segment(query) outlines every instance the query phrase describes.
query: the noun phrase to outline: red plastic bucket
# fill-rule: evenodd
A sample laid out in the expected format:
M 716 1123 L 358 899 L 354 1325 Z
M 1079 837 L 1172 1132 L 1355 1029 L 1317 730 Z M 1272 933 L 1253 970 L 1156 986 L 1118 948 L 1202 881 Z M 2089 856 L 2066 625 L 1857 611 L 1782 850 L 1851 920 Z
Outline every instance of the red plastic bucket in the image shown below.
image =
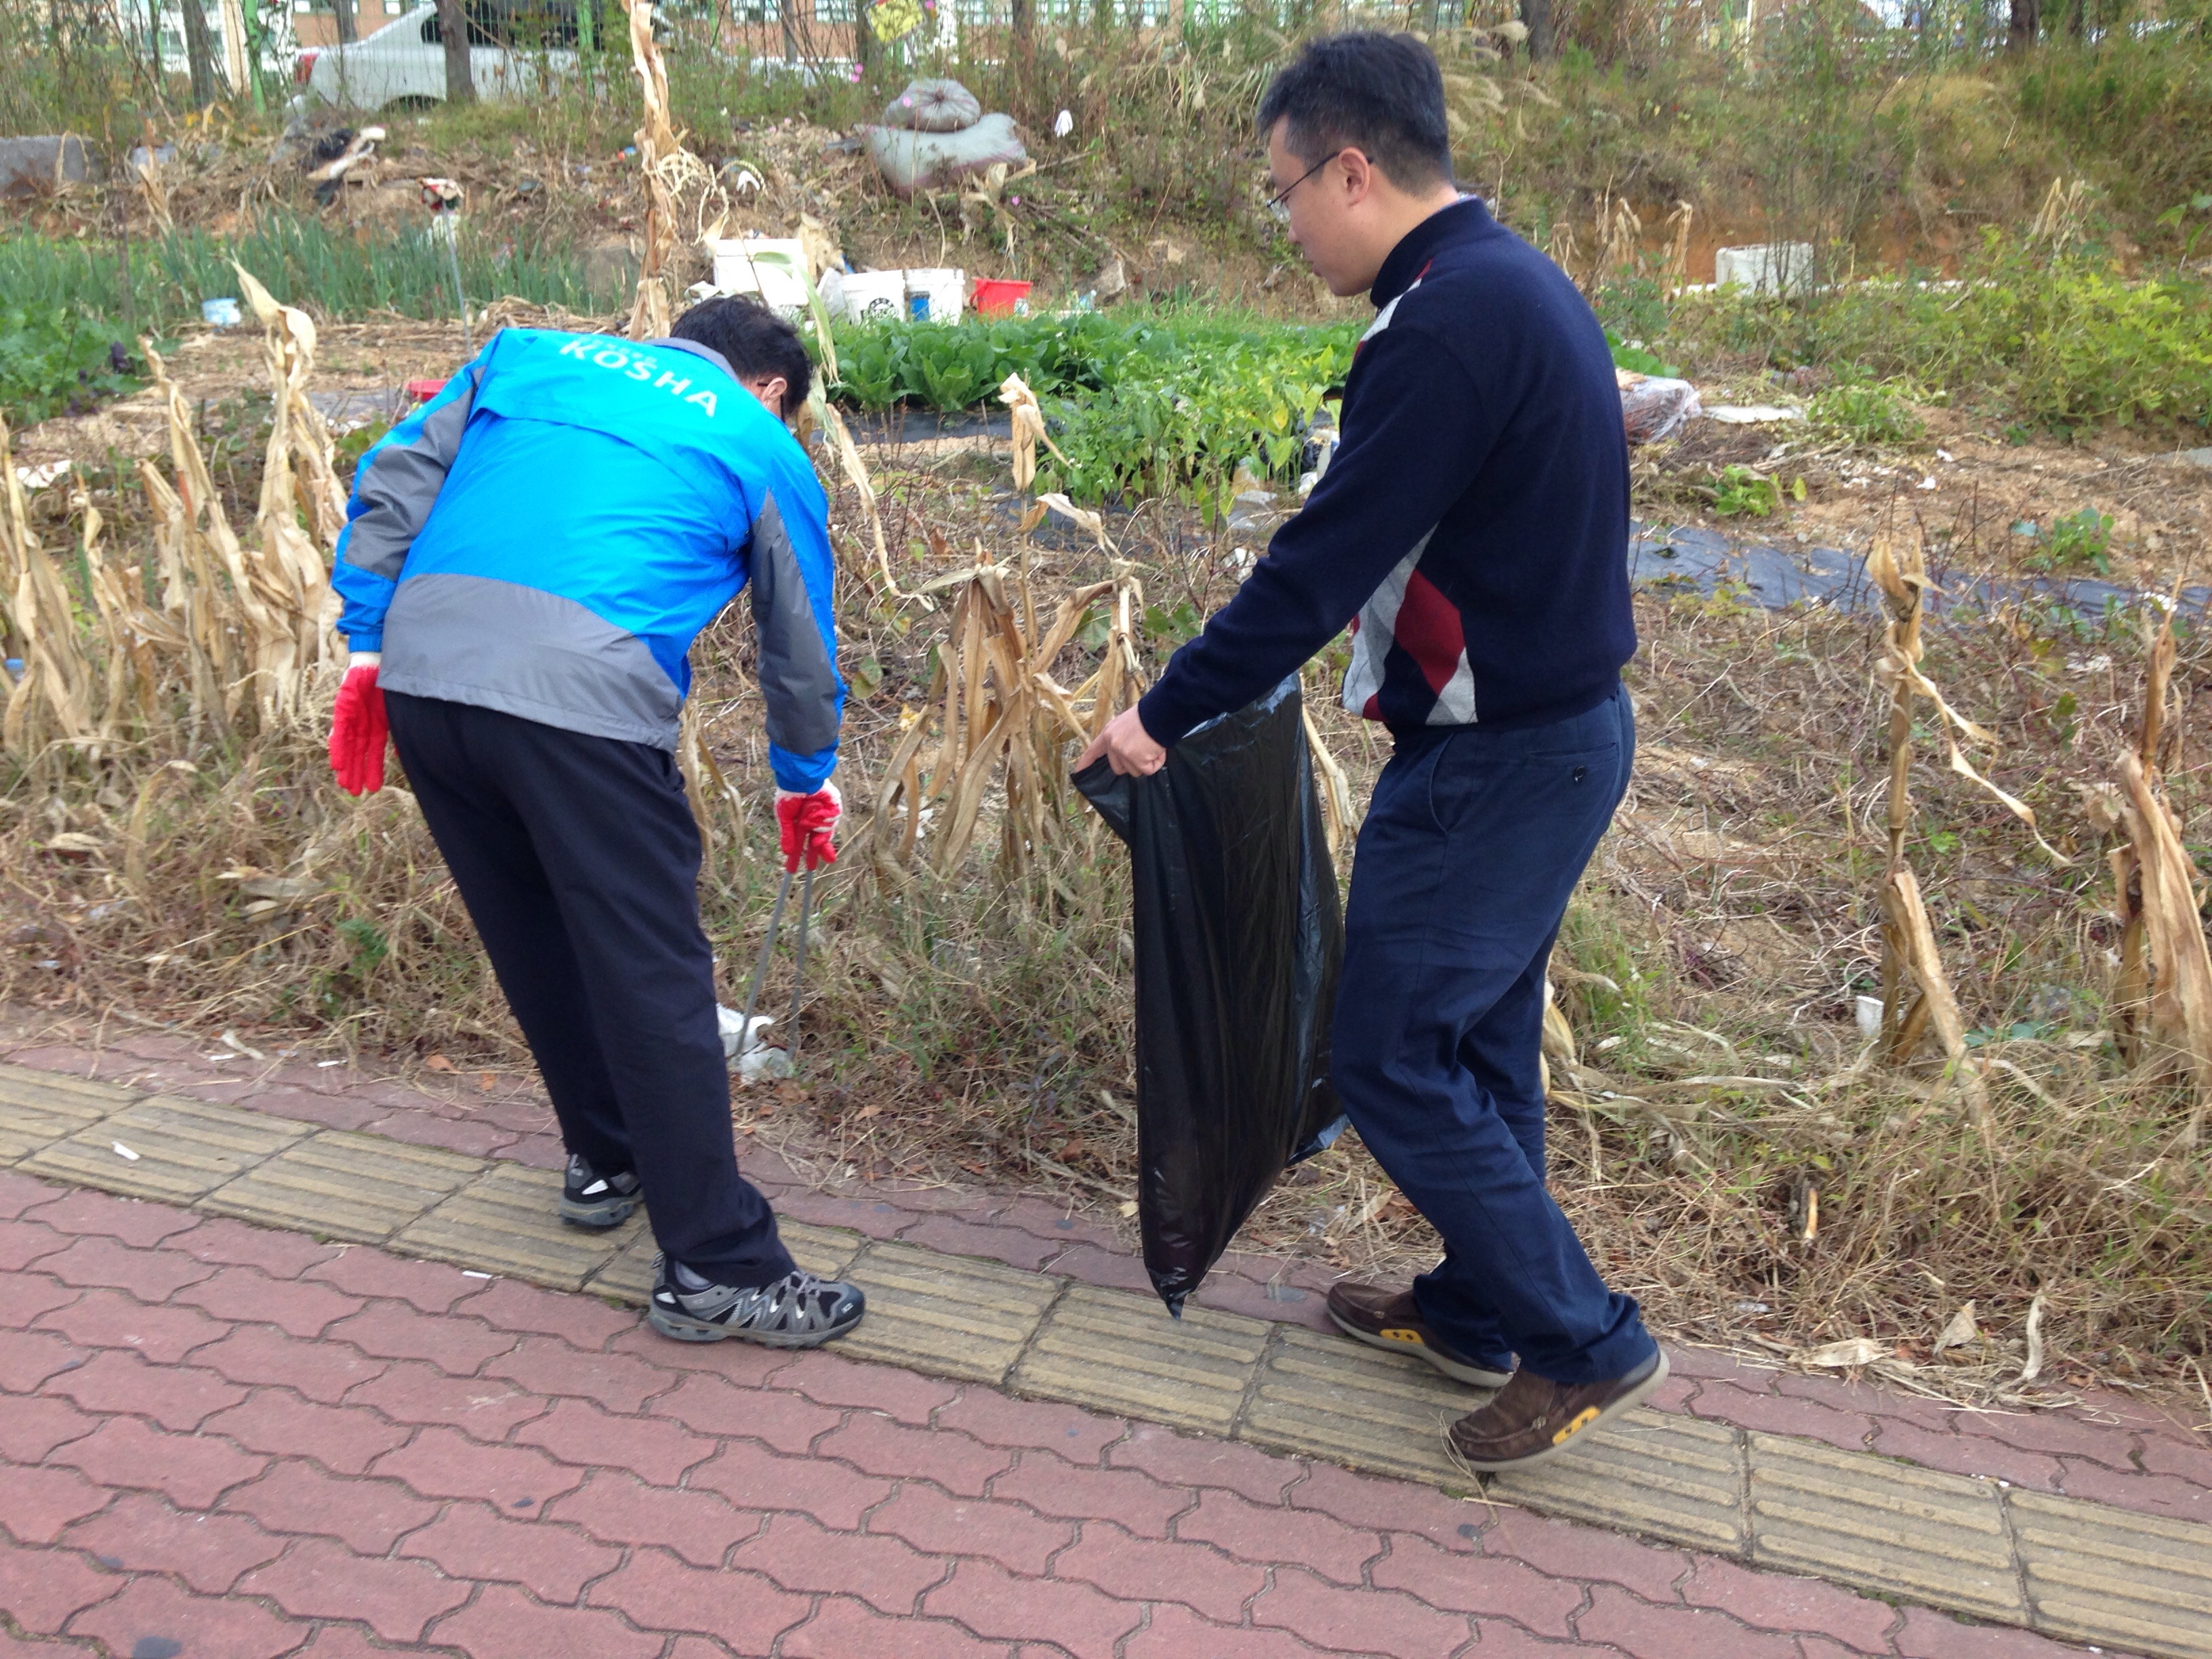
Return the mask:
M 1026 299 L 1033 285 L 1030 282 L 980 278 L 975 284 L 973 297 L 974 307 L 981 314 L 999 316 L 1014 314 L 1019 302 Z

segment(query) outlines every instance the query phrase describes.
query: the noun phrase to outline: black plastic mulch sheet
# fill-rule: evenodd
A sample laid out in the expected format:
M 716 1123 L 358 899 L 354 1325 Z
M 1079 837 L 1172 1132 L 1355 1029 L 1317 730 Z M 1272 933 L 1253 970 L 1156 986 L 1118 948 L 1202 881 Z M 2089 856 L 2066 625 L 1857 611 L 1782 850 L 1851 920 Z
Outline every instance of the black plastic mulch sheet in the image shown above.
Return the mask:
M 1303 726 L 1301 696 L 1294 677 L 1259 702 L 1199 729 L 1170 750 L 1164 767 L 1148 779 L 1115 775 L 1103 759 L 1073 779 L 1130 851 L 1133 880 L 1140 1229 L 1146 1268 L 1162 1298 L 1176 1315 L 1284 1168 L 1330 1144 L 1344 1121 L 1329 1076 L 1329 1027 L 1343 945 L 1340 898 Z

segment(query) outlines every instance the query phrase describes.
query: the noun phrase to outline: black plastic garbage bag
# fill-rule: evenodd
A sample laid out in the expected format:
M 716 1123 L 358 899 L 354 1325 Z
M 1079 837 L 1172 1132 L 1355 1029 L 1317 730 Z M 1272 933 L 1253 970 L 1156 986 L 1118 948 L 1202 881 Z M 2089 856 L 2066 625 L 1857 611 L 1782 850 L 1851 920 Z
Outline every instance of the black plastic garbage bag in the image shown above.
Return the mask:
M 1339 894 L 1304 732 L 1299 683 L 1293 677 L 1259 702 L 1199 729 L 1174 747 L 1160 772 L 1143 779 L 1116 775 L 1103 759 L 1074 776 L 1074 784 L 1130 849 L 1134 884 L 1139 1216 L 1145 1264 L 1157 1291 L 1176 1315 L 1284 1167 L 1329 1145 L 1344 1122 L 1329 1075 L 1329 1029 L 1343 941 Z

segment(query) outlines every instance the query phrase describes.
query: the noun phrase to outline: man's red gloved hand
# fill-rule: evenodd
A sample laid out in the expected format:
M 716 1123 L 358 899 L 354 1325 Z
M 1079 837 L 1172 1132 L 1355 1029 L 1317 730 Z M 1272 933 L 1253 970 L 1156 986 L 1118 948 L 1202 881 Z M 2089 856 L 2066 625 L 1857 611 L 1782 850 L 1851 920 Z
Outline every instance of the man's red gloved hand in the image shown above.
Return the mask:
M 835 786 L 827 784 L 810 794 L 778 789 L 776 803 L 781 847 L 787 872 L 798 871 L 803 856 L 807 870 L 836 862 L 833 830 L 842 814 L 842 798 Z
M 356 652 L 336 700 L 329 744 L 329 758 L 340 788 L 357 797 L 382 788 L 389 730 L 382 691 L 378 683 L 380 655 Z

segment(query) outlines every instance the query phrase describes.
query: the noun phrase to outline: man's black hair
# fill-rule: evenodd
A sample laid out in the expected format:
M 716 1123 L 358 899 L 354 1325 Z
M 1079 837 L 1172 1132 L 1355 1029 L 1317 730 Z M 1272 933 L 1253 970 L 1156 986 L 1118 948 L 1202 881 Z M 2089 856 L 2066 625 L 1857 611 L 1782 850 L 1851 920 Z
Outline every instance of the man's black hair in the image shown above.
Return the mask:
M 1258 126 L 1264 136 L 1286 118 L 1285 144 L 1292 154 L 1310 167 L 1346 148 L 1358 149 L 1401 190 L 1421 190 L 1453 177 L 1443 85 L 1439 67 L 1427 46 L 1413 34 L 1360 31 L 1316 38 L 1270 81 L 1259 106 Z
M 813 367 L 796 328 L 750 295 L 708 297 L 683 313 L 670 330 L 672 337 L 694 342 L 720 353 L 741 381 L 780 374 L 787 382 L 782 413 L 788 422 L 808 400 L 812 382 Z

